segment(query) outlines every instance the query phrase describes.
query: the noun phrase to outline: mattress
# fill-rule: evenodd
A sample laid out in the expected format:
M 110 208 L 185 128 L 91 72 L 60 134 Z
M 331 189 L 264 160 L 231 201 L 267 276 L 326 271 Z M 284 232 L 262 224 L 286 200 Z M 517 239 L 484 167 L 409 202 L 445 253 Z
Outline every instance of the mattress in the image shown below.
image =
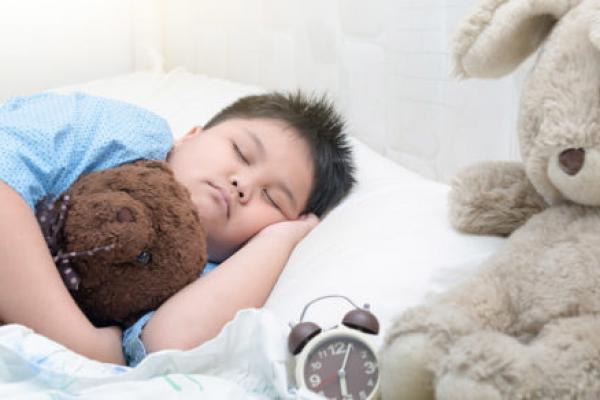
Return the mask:
M 421 301 L 427 296 L 441 291 L 465 278 L 486 258 L 501 245 L 503 239 L 496 237 L 475 236 L 459 233 L 450 226 L 447 216 L 448 185 L 424 178 L 375 152 L 357 138 L 350 137 L 357 164 L 357 185 L 351 194 L 318 225 L 295 250 L 266 304 L 282 320 L 294 320 L 308 301 L 318 296 L 337 293 L 345 295 L 360 303 L 369 303 L 385 328 L 396 313 Z M 263 92 L 262 88 L 190 73 L 182 68 L 166 73 L 139 72 L 57 89 L 62 92 L 79 91 L 124 100 L 149 108 L 167 119 L 176 138 L 182 135 L 193 125 L 202 125 L 216 112 L 240 96 Z M 325 324 L 339 322 L 333 309 L 347 307 L 343 302 L 329 300 L 321 307 L 315 306 L 311 312 Z
M 134 369 L 101 364 L 74 353 L 18 324 L 0 327 L 0 395 L 18 395 L 24 398 L 61 395 L 93 398 L 126 393 L 128 398 L 164 398 L 166 388 L 203 388 L 205 397 L 211 398 L 272 398 L 273 394 L 282 398 L 310 398 L 310 394 L 295 391 L 285 372 L 286 359 L 285 340 L 290 324 L 297 322 L 305 305 L 316 297 L 334 294 L 346 296 L 360 306 L 367 303 L 385 331 L 397 314 L 470 276 L 482 262 L 503 244 L 502 238 L 460 234 L 449 225 L 447 214 L 448 186 L 425 178 L 402 167 L 372 150 L 357 138 L 349 137 L 357 162 L 357 186 L 341 204 L 322 219 L 321 223 L 296 247 L 262 310 L 242 310 L 215 339 L 187 352 L 169 350 L 152 354 Z M 216 112 L 240 96 L 263 92 L 262 88 L 190 73 L 181 68 L 168 72 L 140 72 L 54 89 L 59 92 L 81 91 L 131 102 L 152 110 L 166 118 L 177 138 L 194 125 L 202 125 Z M 312 305 L 304 318 L 327 328 L 339 324 L 343 315 L 353 307 L 339 299 L 331 298 Z M 209 361 L 217 359 L 224 367 L 215 369 Z M 241 340 L 250 329 L 254 340 Z

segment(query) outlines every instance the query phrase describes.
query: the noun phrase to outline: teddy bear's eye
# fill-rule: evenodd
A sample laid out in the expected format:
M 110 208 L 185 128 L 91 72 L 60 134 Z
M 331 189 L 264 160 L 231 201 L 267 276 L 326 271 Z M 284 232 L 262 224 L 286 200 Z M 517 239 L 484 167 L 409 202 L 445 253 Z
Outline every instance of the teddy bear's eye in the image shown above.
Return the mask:
M 145 250 L 138 255 L 138 256 L 136 260 L 141 264 L 144 265 L 149 264 L 152 260 L 152 255 L 149 251 Z

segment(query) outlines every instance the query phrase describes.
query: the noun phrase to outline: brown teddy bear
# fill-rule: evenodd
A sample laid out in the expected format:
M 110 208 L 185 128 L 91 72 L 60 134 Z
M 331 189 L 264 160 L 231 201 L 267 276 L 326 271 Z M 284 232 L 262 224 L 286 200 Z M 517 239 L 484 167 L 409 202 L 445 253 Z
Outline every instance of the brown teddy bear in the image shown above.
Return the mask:
M 44 200 L 37 204 L 36 214 L 49 248 L 65 282 L 76 302 L 91 321 L 98 326 L 117 324 L 126 327 L 135 322 L 143 313 L 156 308 L 170 296 L 197 278 L 203 270 L 207 260 L 206 235 L 187 190 L 175 180 L 171 170 L 166 163 L 157 161 L 140 161 L 85 175 L 55 201 Z

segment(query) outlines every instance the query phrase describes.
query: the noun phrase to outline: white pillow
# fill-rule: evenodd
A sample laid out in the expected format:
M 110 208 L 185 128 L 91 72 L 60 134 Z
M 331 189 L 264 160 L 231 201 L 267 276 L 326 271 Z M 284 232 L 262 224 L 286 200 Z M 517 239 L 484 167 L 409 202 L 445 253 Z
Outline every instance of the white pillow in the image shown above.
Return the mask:
M 426 294 L 443 290 L 464 277 L 500 246 L 503 239 L 463 235 L 453 230 L 448 222 L 446 206 L 448 187 L 421 177 L 376 153 L 357 140 L 352 138 L 358 169 L 358 185 L 348 198 L 325 218 L 294 251 L 266 305 L 284 322 L 297 321 L 305 304 L 313 298 L 328 294 L 344 294 L 359 304 L 370 303 L 384 330 L 394 315 L 422 300 Z M 153 110 L 167 119 L 176 138 L 195 125 L 201 125 L 216 112 L 241 96 L 265 91 L 260 88 L 189 73 L 181 69 L 166 73 L 140 72 L 63 88 L 61 92 L 77 90 L 131 102 Z M 340 300 L 326 300 L 309 308 L 305 320 L 313 320 L 325 327 L 338 324 L 349 306 Z
M 391 319 L 403 310 L 422 301 L 428 293 L 438 293 L 471 274 L 478 265 L 501 245 L 503 239 L 495 237 L 470 236 L 457 232 L 450 226 L 447 216 L 447 200 L 448 186 L 425 179 L 374 152 L 354 138 L 352 142 L 358 167 L 358 184 L 353 192 L 318 225 L 296 249 L 267 302 L 266 306 L 283 319 L 297 323 L 304 305 L 313 298 L 328 294 L 341 294 L 349 297 L 360 306 L 369 302 L 372 312 L 378 317 L 383 331 L 389 324 Z M 342 300 L 327 299 L 313 305 L 308 309 L 304 320 L 313 321 L 324 327 L 339 324 L 344 314 L 352 308 Z

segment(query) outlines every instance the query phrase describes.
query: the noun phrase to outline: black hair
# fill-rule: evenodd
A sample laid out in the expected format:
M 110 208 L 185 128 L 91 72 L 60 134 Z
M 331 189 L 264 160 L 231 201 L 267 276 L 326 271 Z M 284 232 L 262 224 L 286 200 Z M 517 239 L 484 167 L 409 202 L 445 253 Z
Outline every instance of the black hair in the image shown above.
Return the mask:
M 290 93 L 274 92 L 265 94 L 242 97 L 215 115 L 209 122 L 204 125 L 205 130 L 224 121 L 235 118 L 251 119 L 256 118 L 266 118 L 280 120 L 290 125 L 309 146 L 314 166 L 313 186 L 305 209 L 303 213 L 311 212 L 320 217 L 340 202 L 343 197 L 349 192 L 355 183 L 354 173 L 355 169 L 351 148 L 347 141 L 345 130 L 345 122 L 326 95 L 318 96 L 310 96 L 299 91 Z

